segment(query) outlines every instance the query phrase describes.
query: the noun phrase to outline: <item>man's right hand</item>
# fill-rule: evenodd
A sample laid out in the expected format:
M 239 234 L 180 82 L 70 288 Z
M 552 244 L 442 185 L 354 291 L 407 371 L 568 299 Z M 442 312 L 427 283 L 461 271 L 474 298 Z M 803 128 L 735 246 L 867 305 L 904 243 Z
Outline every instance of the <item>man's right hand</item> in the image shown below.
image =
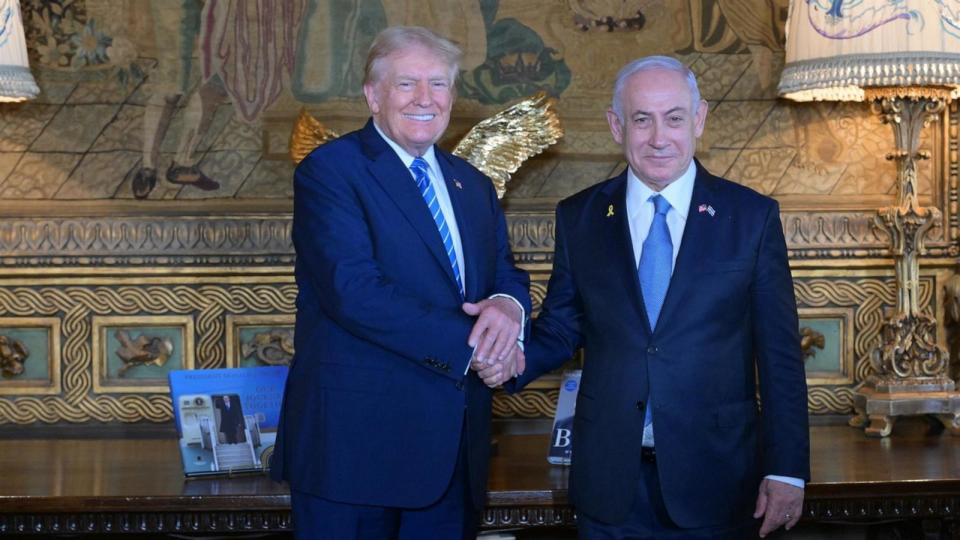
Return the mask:
M 522 350 L 517 346 L 512 353 L 503 360 L 491 362 L 484 362 L 475 358 L 471 363 L 471 368 L 478 373 L 478 375 L 488 387 L 493 388 L 502 384 L 511 378 L 523 373 L 525 366 L 525 356 Z

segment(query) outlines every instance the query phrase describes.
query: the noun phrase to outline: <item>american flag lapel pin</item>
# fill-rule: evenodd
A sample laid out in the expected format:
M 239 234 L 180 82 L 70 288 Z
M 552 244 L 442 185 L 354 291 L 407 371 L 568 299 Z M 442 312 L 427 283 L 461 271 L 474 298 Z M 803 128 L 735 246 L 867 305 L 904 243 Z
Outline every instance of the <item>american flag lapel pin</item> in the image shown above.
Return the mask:
M 700 204 L 698 208 L 698 212 L 700 213 L 704 213 L 704 212 L 708 213 L 711 217 L 715 216 L 716 212 L 712 206 L 707 204 Z
M 456 179 L 454 179 L 453 182 L 455 186 L 458 190 L 462 190 L 463 188 L 463 187 L 460 181 Z

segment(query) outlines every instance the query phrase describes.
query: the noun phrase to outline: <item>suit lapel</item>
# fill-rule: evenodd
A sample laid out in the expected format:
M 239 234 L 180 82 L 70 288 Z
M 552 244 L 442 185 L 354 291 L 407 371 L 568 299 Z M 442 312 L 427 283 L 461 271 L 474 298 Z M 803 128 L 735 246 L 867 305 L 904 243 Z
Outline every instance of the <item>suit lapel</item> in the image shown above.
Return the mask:
M 695 273 L 701 255 L 708 250 L 704 249 L 713 241 L 714 220 L 716 217 L 705 211 L 699 211 L 700 205 L 707 205 L 712 208 L 721 207 L 716 198 L 713 177 L 697 162 L 697 172 L 690 205 L 678 255 L 676 261 L 667 294 L 658 321 L 668 320 L 679 307 L 677 304 L 682 296 L 683 289 L 696 282 Z
M 642 298 L 629 224 L 629 217 L 626 206 L 627 173 L 625 169 L 622 174 L 604 188 L 602 196 L 597 198 L 601 207 L 593 210 L 599 219 L 600 226 L 594 238 L 604 245 L 598 252 L 611 258 L 606 261 L 598 260 L 596 265 L 605 275 L 609 275 L 605 268 L 620 269 L 612 274 L 621 277 L 622 281 L 619 285 L 611 283 L 613 290 L 623 292 L 630 300 L 630 304 L 644 322 L 644 329 L 650 328 Z M 618 305 L 620 301 L 610 304 Z
M 371 160 L 368 169 L 371 175 L 394 202 L 420 237 L 448 276 L 449 282 L 459 296 L 459 291 L 437 227 L 411 174 L 404 166 L 402 161 L 376 131 L 370 119 L 361 132 L 365 155 Z

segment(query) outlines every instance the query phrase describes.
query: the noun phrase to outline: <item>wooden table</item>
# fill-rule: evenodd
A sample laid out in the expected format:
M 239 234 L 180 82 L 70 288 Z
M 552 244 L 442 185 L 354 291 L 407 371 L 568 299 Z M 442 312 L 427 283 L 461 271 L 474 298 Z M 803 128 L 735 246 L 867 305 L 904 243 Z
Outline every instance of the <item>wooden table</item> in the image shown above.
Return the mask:
M 0 441 L 0 533 L 82 533 L 145 532 L 191 534 L 290 530 L 289 496 L 286 486 L 273 483 L 263 476 L 188 480 L 183 478 L 176 441 L 165 439 L 8 439 Z M 842 426 L 816 426 L 811 428 L 813 481 L 808 485 L 804 517 L 807 522 L 854 521 L 870 522 L 897 519 L 923 519 L 943 522 L 960 519 L 960 437 L 925 435 L 920 425 L 885 439 L 868 439 L 858 430 Z M 488 505 L 483 516 L 484 529 L 574 525 L 574 516 L 566 494 L 568 468 L 546 463 L 547 435 L 506 435 L 499 438 L 498 451 L 492 462 Z

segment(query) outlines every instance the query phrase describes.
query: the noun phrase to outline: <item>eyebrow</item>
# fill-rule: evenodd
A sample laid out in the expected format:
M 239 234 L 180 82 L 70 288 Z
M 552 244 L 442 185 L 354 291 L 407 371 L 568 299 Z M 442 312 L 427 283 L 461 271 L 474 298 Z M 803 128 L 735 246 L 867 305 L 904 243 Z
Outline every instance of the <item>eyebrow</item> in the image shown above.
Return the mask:
M 398 74 L 394 80 L 394 84 L 407 82 L 418 83 L 421 81 L 425 81 L 430 84 L 434 84 L 438 82 L 442 82 L 448 85 L 452 84 L 449 78 L 440 76 L 436 77 L 421 77 L 405 74 Z
M 669 115 L 677 112 L 686 113 L 688 112 L 684 107 L 679 106 L 671 108 L 665 114 Z M 650 116 L 655 113 L 642 110 L 636 110 L 632 115 L 632 117 L 637 117 L 635 116 L 641 115 Z

